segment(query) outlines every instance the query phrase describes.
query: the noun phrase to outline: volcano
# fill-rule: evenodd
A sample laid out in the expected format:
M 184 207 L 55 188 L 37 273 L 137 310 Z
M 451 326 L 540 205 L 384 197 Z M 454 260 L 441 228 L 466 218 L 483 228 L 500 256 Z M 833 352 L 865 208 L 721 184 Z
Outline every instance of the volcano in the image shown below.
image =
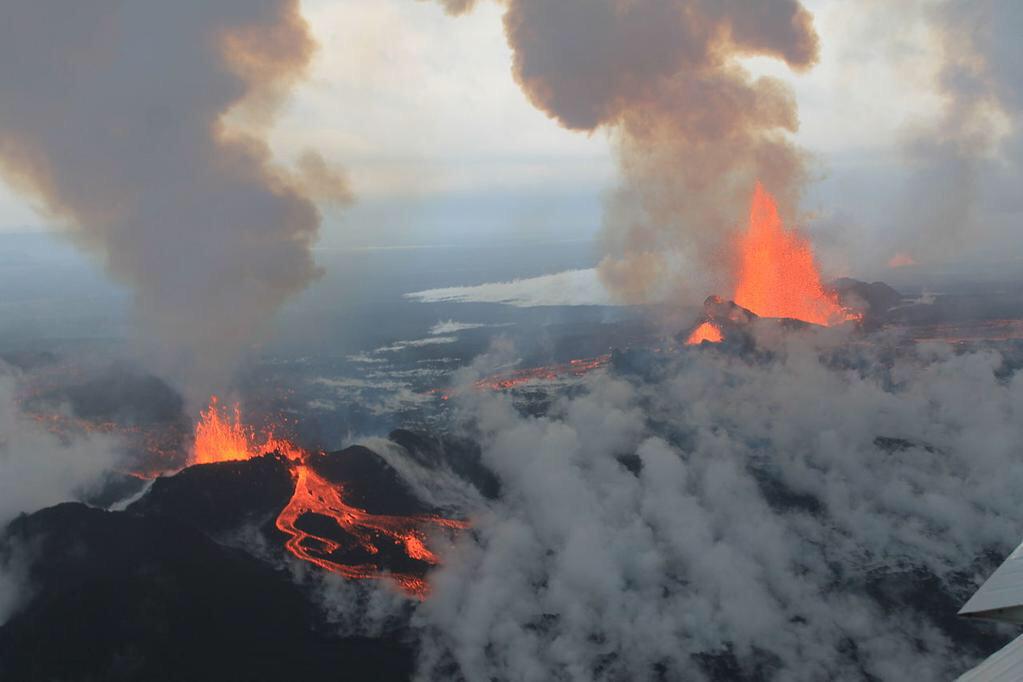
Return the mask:
M 347 578 L 385 577 L 413 597 L 425 595 L 427 575 L 438 559 L 421 544 L 411 553 L 406 536 L 418 537 L 418 525 L 444 512 L 422 501 L 394 468 L 372 450 L 356 446 L 337 452 L 311 455 L 300 466 L 280 452 L 187 467 L 175 475 L 157 478 L 143 496 L 119 513 L 70 502 L 17 518 L 0 540 L 1 563 L 23 570 L 31 590 L 16 615 L 0 629 L 0 679 L 51 679 L 158 680 L 213 679 L 280 680 L 308 676 L 367 680 L 410 679 L 414 650 L 399 622 L 375 638 L 339 635 L 305 589 L 285 570 L 297 557 Z M 479 472 L 478 452 L 452 442 L 399 430 L 391 435 L 410 458 L 458 470 Z M 332 493 L 335 506 L 328 512 L 317 507 Z M 296 484 L 314 499 L 297 503 Z M 357 516 L 356 523 L 340 525 L 337 516 Z

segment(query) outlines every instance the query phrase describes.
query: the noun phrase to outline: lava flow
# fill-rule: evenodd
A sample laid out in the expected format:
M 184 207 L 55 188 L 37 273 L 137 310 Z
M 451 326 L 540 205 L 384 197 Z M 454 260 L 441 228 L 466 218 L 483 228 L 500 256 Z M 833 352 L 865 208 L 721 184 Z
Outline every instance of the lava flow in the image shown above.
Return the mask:
M 385 575 L 373 564 L 351 565 L 340 563 L 328 557 L 343 548 L 339 542 L 313 534 L 298 528 L 298 521 L 306 513 L 329 517 L 352 539 L 358 548 L 372 555 L 380 553 L 379 539 L 386 538 L 402 546 L 407 557 L 434 565 L 438 563 L 437 556 L 425 545 L 425 535 L 418 527 L 429 524 L 455 529 L 464 529 L 468 525 L 464 522 L 428 516 L 415 516 L 409 517 L 376 515 L 346 504 L 343 500 L 343 486 L 331 483 L 318 474 L 307 463 L 295 467 L 296 489 L 292 499 L 276 520 L 276 527 L 291 536 L 286 545 L 287 549 L 298 558 L 351 579 L 369 579 L 390 577 L 409 593 L 424 599 L 428 592 L 428 586 L 421 577 L 407 573 L 392 572 Z
M 567 377 L 579 377 L 605 366 L 610 362 L 611 356 L 607 354 L 592 358 L 574 359 L 562 364 L 516 370 L 495 374 L 475 382 L 474 387 L 478 389 L 500 391 L 514 388 L 537 381 L 548 382 Z
M 840 305 L 836 296 L 825 291 L 810 243 L 795 232 L 786 230 L 782 222 L 774 199 L 758 181 L 755 188 L 750 213 L 749 229 L 738 242 L 740 260 L 738 282 L 733 299 L 739 305 L 762 317 L 789 318 L 824 326 L 840 323 L 857 317 Z
M 393 543 L 410 559 L 432 565 L 438 564 L 438 557 L 426 546 L 426 536 L 422 528 L 429 525 L 451 529 L 468 528 L 467 522 L 432 516 L 392 516 L 373 514 L 344 502 L 344 486 L 327 480 L 312 469 L 315 456 L 287 440 L 274 437 L 271 430 L 260 440 L 253 429 L 243 423 L 238 406 L 226 417 L 221 414 L 217 398 L 213 397 L 196 427 L 193 463 L 200 464 L 251 459 L 268 453 L 277 453 L 289 460 L 295 488 L 292 498 L 276 519 L 276 528 L 290 536 L 285 548 L 297 558 L 351 579 L 367 579 L 390 578 L 411 595 L 424 599 L 428 592 L 427 583 L 421 576 L 406 572 L 385 572 L 373 564 L 346 564 L 331 558 L 336 552 L 353 549 L 372 555 L 380 554 L 381 542 Z M 299 528 L 299 522 L 307 513 L 331 519 L 344 537 L 351 538 L 353 547 L 344 547 L 341 542 Z

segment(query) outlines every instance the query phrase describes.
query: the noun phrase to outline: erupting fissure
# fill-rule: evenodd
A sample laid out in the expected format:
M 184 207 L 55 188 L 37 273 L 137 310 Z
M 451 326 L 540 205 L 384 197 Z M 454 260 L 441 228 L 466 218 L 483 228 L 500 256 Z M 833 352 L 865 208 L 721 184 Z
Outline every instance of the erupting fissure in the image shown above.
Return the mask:
M 822 282 L 811 244 L 794 231 L 786 230 L 779 214 L 775 200 L 758 181 L 755 187 L 750 209 L 748 229 L 736 242 L 738 268 L 733 302 L 760 317 L 793 319 L 818 325 L 827 326 L 858 319 L 858 315 L 842 306 L 835 294 L 827 291 Z M 712 319 L 706 319 L 688 337 L 686 345 L 699 345 L 704 342 L 718 343 L 724 340 L 723 329 Z
M 735 303 L 762 317 L 789 318 L 825 326 L 856 319 L 856 315 L 842 307 L 835 296 L 824 289 L 811 244 L 796 232 L 785 229 L 779 214 L 775 200 L 758 181 L 755 188 L 751 206 L 749 229 L 738 241 L 739 263 L 737 285 L 733 299 Z
M 204 464 L 229 461 L 247 460 L 271 452 L 276 452 L 293 461 L 302 459 L 305 452 L 286 439 L 276 438 L 272 430 L 267 430 L 260 446 L 255 430 L 242 422 L 239 405 L 235 405 L 227 417 L 221 414 L 217 396 L 213 396 L 207 409 L 200 412 L 200 421 L 196 424 L 192 464 Z
M 290 537 L 285 544 L 287 550 L 297 558 L 350 579 L 369 579 L 390 578 L 411 595 L 424 599 L 428 593 L 428 585 L 422 577 L 408 572 L 386 572 L 372 564 L 346 564 L 331 558 L 336 552 L 354 548 L 371 555 L 379 555 L 382 543 L 393 543 L 410 559 L 433 565 L 439 563 L 438 556 L 427 547 L 424 528 L 428 526 L 457 530 L 468 528 L 467 522 L 428 515 L 406 516 L 377 515 L 344 502 L 344 485 L 331 482 L 316 472 L 310 464 L 316 456 L 285 439 L 277 438 L 269 429 L 263 438 L 258 438 L 255 429 L 243 423 L 238 405 L 225 415 L 221 413 L 218 398 L 214 396 L 196 426 L 192 463 L 199 464 L 244 460 L 275 452 L 289 460 L 296 488 L 289 502 L 276 518 L 275 526 Z M 353 547 L 345 548 L 339 541 L 299 528 L 300 521 L 307 513 L 331 519 L 342 533 L 352 540 Z

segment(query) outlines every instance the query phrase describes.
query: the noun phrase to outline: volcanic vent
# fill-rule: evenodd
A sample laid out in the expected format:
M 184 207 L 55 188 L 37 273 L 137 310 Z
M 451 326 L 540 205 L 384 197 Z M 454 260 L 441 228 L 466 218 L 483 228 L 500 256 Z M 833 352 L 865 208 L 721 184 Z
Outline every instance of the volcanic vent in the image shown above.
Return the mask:
M 238 406 L 224 415 L 215 396 L 197 424 L 193 460 L 200 465 L 271 458 L 287 468 L 294 485 L 290 499 L 276 517 L 275 528 L 287 536 L 285 547 L 294 557 L 350 579 L 391 579 L 408 593 L 421 598 L 427 596 L 426 569 L 439 563 L 438 557 L 429 547 L 429 532 L 467 529 L 467 522 L 440 517 L 408 492 L 400 478 L 380 462 L 379 456 L 366 448 L 356 447 L 337 453 L 311 453 L 269 430 L 261 434 L 242 422 Z
M 843 306 L 837 293 L 826 290 L 810 242 L 794 231 L 785 228 L 773 196 L 758 182 L 752 196 L 747 230 L 736 242 L 737 274 L 732 306 L 722 305 L 723 301 L 714 295 L 706 302 L 704 317 L 686 339 L 686 344 L 719 343 L 727 338 L 727 328 L 747 322 L 756 317 L 778 318 L 822 326 L 830 326 L 861 320 L 861 315 Z

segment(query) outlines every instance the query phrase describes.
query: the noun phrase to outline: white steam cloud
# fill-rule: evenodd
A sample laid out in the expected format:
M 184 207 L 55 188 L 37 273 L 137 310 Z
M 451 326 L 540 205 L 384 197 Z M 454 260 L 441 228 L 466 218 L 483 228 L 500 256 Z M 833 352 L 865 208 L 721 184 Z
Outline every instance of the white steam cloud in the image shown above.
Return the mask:
M 116 437 L 89 433 L 69 442 L 49 432 L 21 411 L 15 398 L 15 379 L 0 366 L 0 533 L 17 514 L 33 512 L 41 508 L 77 498 L 96 484 L 117 464 L 121 449 Z M 4 622 L 18 602 L 23 586 L 15 567 L 0 562 L 0 625 Z
M 627 679 L 949 679 L 969 668 L 979 654 L 941 628 L 991 568 L 977 564 L 986 551 L 1001 559 L 1023 535 L 1023 470 L 1018 465 L 1023 432 L 1023 376 L 995 351 L 958 354 L 938 344 L 895 353 L 888 343 L 854 351 L 819 336 L 762 338 L 774 358 L 742 359 L 706 349 L 689 351 L 639 381 L 608 375 L 593 376 L 582 394 L 561 400 L 546 417 L 525 417 L 504 396 L 475 393 L 462 406 L 484 445 L 484 460 L 501 478 L 503 497 L 475 518 L 474 529 L 434 577 L 434 594 L 417 612 L 425 637 L 419 674 L 426 679 L 613 680 Z M 908 597 L 879 598 L 877 593 L 897 584 L 904 593 L 918 582 L 923 590 L 952 596 L 926 614 Z

